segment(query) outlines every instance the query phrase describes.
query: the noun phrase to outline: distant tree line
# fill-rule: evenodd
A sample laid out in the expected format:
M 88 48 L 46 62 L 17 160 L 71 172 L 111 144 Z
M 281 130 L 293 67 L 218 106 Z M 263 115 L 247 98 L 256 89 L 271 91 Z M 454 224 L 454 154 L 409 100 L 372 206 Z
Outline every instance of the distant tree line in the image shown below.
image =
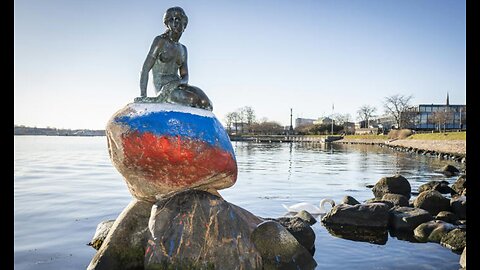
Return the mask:
M 31 127 L 20 125 L 14 125 L 14 135 L 34 135 L 57 136 L 105 136 L 105 130 L 100 130 L 78 129 L 60 129 L 49 127 L 43 128 Z
M 361 105 L 357 111 L 357 115 L 356 119 L 359 120 L 360 128 L 370 128 L 381 124 L 385 132 L 392 128 L 397 129 L 413 128 L 418 120 L 419 113 L 412 104 L 413 95 L 406 95 L 396 94 L 390 96 L 384 97 L 383 101 L 384 117 L 390 119 L 385 122 L 380 122 L 376 107 L 367 104 Z M 227 114 L 225 120 L 227 130 L 230 134 L 234 133 L 239 134 L 284 134 L 289 129 L 284 127 L 276 121 L 270 121 L 265 118 L 258 121 L 253 108 L 249 106 L 245 106 Z M 295 128 L 294 133 L 307 135 L 314 134 L 331 134 L 333 129 L 333 134 L 348 134 L 353 133 L 354 125 L 350 114 L 344 114 L 339 113 L 329 116 L 333 121 L 333 125 L 324 123 L 312 124 L 303 125 Z M 442 111 L 433 112 L 428 119 L 429 124 L 435 124 L 439 131 L 446 128 L 446 124 L 452 121 L 454 115 L 453 111 L 446 110 Z M 462 114 L 460 122 L 465 124 L 466 114 Z
M 227 113 L 224 120 L 226 125 L 227 132 L 230 134 L 254 134 L 271 135 L 282 134 L 284 131 L 284 127 L 279 123 L 275 121 L 270 121 L 266 118 L 263 118 L 257 121 L 257 117 L 253 108 L 249 106 L 245 106 L 236 110 L 236 111 Z

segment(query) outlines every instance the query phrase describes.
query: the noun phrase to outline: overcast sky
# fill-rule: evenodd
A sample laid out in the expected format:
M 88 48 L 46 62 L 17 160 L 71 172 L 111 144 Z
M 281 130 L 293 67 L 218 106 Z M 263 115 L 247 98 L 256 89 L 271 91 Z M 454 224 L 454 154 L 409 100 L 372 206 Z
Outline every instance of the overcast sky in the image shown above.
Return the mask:
M 285 125 L 289 124 L 291 107 L 294 117 L 315 118 L 331 115 L 333 103 L 335 113 L 349 113 L 356 121 L 356 111 L 365 104 L 377 107 L 377 114 L 383 113 L 382 99 L 395 94 L 413 95 L 412 104 L 444 103 L 448 91 L 451 104 L 466 104 L 466 1 L 456 0 L 348 1 L 338 0 L 213 1 L 209 0 L 181 1 L 15 0 L 14 5 L 14 124 L 42 127 L 103 129 L 112 115 L 139 95 L 139 78 L 141 68 L 154 37 L 164 32 L 163 15 L 166 9 L 173 6 L 181 6 L 189 18 L 189 23 L 180 41 L 188 48 L 189 84 L 202 88 L 213 103 L 213 111 L 219 120 L 224 121 L 225 114 L 244 106 L 251 106 L 259 119 L 265 117 Z M 148 95 L 154 96 L 153 84 L 149 84 Z

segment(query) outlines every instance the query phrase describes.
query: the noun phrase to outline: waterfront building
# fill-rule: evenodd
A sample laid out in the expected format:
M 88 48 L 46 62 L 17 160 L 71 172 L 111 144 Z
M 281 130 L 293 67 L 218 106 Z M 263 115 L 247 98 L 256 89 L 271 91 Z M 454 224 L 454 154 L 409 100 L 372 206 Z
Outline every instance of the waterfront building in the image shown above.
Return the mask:
M 458 105 L 450 104 L 448 94 L 447 95 L 446 104 L 419 104 L 418 106 L 410 108 L 404 112 L 404 116 L 400 117 L 407 128 L 418 130 L 433 130 L 437 129 L 450 130 L 454 129 L 459 130 L 466 130 L 466 105 Z
M 296 118 L 295 121 L 295 128 L 298 128 L 299 127 L 314 124 L 312 123 L 316 120 L 314 119 L 300 118 Z
M 312 122 L 314 123 L 312 124 L 319 125 L 331 125 L 333 120 L 331 118 L 327 117 L 321 117 L 316 120 Z

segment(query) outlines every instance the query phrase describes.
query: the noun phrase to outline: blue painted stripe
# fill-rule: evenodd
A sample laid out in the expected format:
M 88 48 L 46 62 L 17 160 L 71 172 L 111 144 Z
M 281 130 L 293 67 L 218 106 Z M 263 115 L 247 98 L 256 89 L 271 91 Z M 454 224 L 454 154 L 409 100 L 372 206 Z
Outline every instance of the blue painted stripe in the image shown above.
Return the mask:
M 168 253 L 169 257 L 170 255 L 170 258 L 173 252 L 174 246 L 175 248 L 174 244 L 174 240 L 172 238 L 170 241 L 170 245 Z
M 169 136 L 174 137 L 179 136 L 186 137 L 203 141 L 213 146 L 222 148 L 224 151 L 228 151 L 235 158 L 234 151 L 229 138 L 225 130 L 219 121 L 214 117 L 201 116 L 189 113 L 170 111 L 161 111 L 159 112 L 152 112 L 148 114 L 136 115 L 131 115 L 117 116 L 115 119 L 116 122 L 129 126 L 133 130 L 143 133 L 150 132 L 158 136 Z

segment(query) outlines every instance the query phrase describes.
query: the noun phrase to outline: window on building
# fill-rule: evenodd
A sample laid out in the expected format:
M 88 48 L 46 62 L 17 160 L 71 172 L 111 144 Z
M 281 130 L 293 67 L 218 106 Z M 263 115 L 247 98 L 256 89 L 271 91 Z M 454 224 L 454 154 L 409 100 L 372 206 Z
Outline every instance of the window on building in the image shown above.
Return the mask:
M 427 115 L 425 114 L 421 114 L 420 117 L 420 124 L 427 124 Z

